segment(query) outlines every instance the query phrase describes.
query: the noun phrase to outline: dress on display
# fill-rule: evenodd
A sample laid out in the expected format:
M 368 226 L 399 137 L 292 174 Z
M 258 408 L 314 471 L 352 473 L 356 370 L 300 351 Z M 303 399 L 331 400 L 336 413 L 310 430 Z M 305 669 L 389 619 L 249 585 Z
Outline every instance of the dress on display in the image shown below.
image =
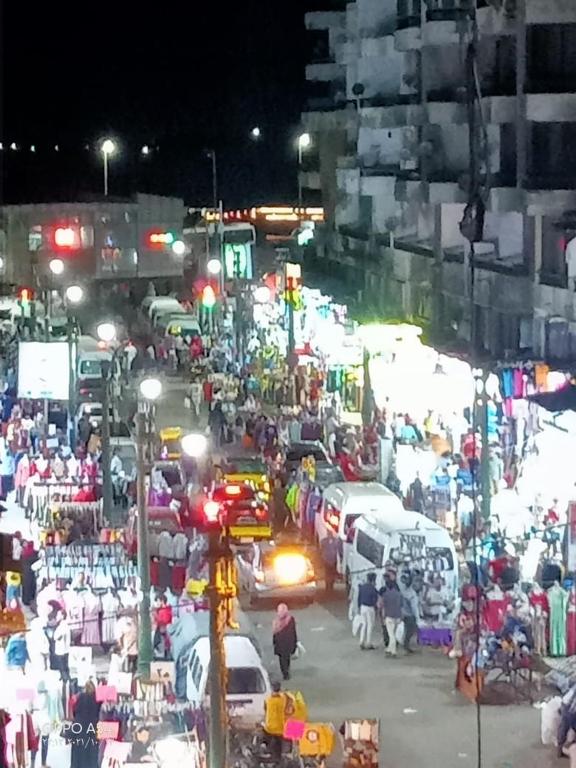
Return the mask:
M 566 632 L 567 638 L 566 647 L 567 645 L 566 651 L 568 656 L 576 655 L 576 587 L 571 587 L 569 594 L 566 621 L 567 630 Z
M 568 593 L 557 583 L 548 590 L 548 598 L 550 609 L 550 656 L 566 656 L 566 612 L 568 600 Z
M 110 590 L 102 596 L 102 643 L 111 645 L 115 643 L 115 627 L 119 604 L 118 598 Z

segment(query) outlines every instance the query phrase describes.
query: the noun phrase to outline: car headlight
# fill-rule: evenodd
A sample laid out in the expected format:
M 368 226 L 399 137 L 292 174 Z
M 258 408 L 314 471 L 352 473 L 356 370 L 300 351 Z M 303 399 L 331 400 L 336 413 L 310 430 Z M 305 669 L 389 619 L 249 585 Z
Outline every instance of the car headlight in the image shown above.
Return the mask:
M 278 554 L 274 559 L 273 568 L 278 581 L 282 584 L 287 585 L 296 584 L 306 579 L 308 572 L 308 559 L 299 553 L 286 553 L 284 554 Z

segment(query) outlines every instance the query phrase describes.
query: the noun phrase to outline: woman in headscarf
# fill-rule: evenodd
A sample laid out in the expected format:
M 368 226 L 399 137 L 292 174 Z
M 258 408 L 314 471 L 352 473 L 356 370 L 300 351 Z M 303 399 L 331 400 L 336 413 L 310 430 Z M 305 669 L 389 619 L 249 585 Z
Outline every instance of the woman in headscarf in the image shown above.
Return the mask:
M 95 688 L 92 682 L 88 681 L 83 691 L 79 696 L 74 706 L 72 731 L 73 737 L 71 751 L 71 768 L 98 768 L 99 743 L 96 738 L 96 731 L 99 718 L 100 706 L 95 697 Z
M 290 666 L 291 658 L 297 650 L 297 641 L 296 623 L 294 618 L 290 613 L 286 604 L 282 603 L 277 606 L 277 614 L 273 624 L 273 646 L 275 655 L 279 657 L 279 664 L 284 680 L 290 679 Z

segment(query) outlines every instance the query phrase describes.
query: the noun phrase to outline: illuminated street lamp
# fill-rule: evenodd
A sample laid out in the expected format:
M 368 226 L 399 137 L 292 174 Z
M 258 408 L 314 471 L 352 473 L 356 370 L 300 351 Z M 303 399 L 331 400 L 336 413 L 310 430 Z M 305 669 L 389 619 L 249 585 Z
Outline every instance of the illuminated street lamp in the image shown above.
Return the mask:
M 207 453 L 208 447 L 208 441 L 205 435 L 198 433 L 191 433 L 182 437 L 181 442 L 182 449 L 187 456 L 196 459 L 200 458 Z
M 67 300 L 72 304 L 79 304 L 83 300 L 84 296 L 84 291 L 82 287 L 78 285 L 70 285 L 66 290 L 65 295 Z
M 207 269 L 208 273 L 212 275 L 219 275 L 222 269 L 222 264 L 220 260 L 216 258 L 212 258 L 207 263 Z
M 156 401 L 162 392 L 162 384 L 160 380 L 156 378 L 146 378 L 141 381 L 139 387 L 140 394 L 146 401 Z
M 64 272 L 65 266 L 64 262 L 58 258 L 53 258 L 49 263 L 49 267 L 52 274 L 56 276 L 60 276 Z
M 108 197 L 108 157 L 116 153 L 117 149 L 116 143 L 112 139 L 108 138 L 101 142 L 100 150 L 103 156 L 104 182 L 104 195 Z
M 302 206 L 302 190 L 301 169 L 303 156 L 303 152 L 309 148 L 312 142 L 311 135 L 306 132 L 299 134 L 297 141 L 298 155 L 298 205 L 300 209 Z
M 109 343 L 115 340 L 117 335 L 116 326 L 111 322 L 101 322 L 97 327 L 97 333 L 98 337 L 102 342 Z
M 265 304 L 269 302 L 271 297 L 271 292 L 269 287 L 265 285 L 262 285 L 257 287 L 254 291 L 254 299 L 257 303 L 261 304 Z
M 251 130 L 251 137 L 255 140 L 257 140 L 261 138 L 261 131 L 260 127 L 256 126 Z
M 186 247 L 185 243 L 181 240 L 176 240 L 171 244 L 172 252 L 177 256 L 183 256 L 186 251 Z

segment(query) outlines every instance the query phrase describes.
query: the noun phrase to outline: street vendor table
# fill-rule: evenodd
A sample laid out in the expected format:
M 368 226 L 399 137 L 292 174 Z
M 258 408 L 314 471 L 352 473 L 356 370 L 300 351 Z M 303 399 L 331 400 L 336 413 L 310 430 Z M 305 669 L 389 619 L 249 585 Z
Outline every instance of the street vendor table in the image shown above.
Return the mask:
M 451 646 L 453 641 L 453 634 L 451 628 L 420 627 L 418 631 L 418 643 L 421 645 L 438 647 L 443 646 Z

